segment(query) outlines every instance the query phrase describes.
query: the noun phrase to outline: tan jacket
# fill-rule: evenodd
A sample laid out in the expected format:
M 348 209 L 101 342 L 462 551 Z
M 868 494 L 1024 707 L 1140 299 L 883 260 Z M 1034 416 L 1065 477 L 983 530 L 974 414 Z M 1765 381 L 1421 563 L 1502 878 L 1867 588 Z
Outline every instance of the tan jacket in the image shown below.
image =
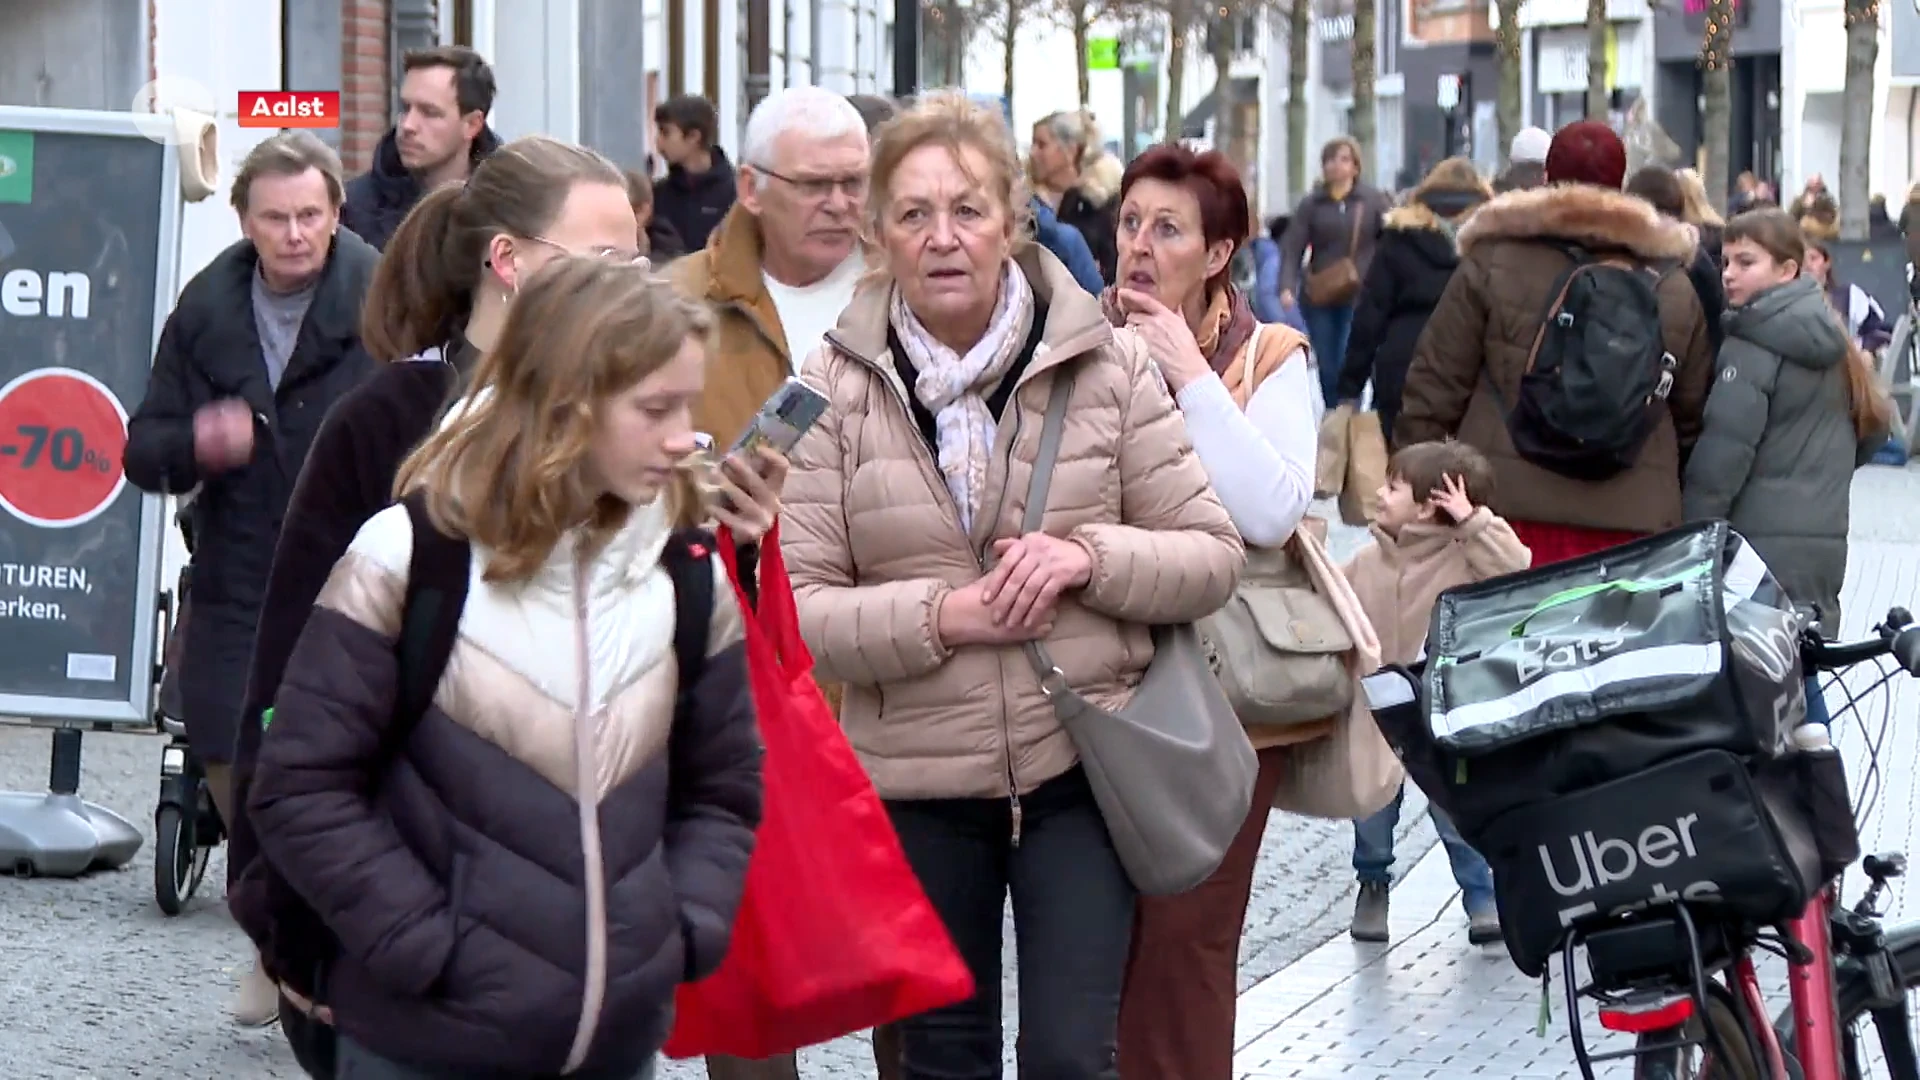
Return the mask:
M 1024 244 L 1017 258 L 1046 310 L 1043 335 L 999 426 L 983 502 L 971 536 L 963 536 L 933 452 L 917 425 L 887 346 L 888 281 L 864 283 L 806 376 L 832 399 L 832 409 L 797 448 L 786 488 L 783 542 L 804 636 L 823 678 L 848 683 L 842 722 L 880 794 L 889 798 L 991 797 L 1029 791 L 1074 766 L 1077 757 L 1020 646 L 947 646 L 937 634 L 937 615 L 946 594 L 981 578 L 981 555 L 996 539 L 1018 537 L 1052 380 L 1071 364 L 1075 380 L 1044 522 L 1045 532 L 1082 543 L 1092 556 L 1092 582 L 1060 598 L 1049 648 L 1072 687 L 1109 709 L 1126 704 L 1153 656 L 1150 624 L 1191 621 L 1215 610 L 1228 599 L 1245 556 L 1240 540 L 1193 451 L 1182 423 L 1138 336 L 1109 327 L 1096 300 L 1077 286 L 1059 262 Z
M 1382 663 L 1407 664 L 1418 656 L 1427 637 L 1431 615 L 1442 591 L 1525 569 L 1531 565 L 1531 553 L 1506 522 L 1484 506 L 1465 522 L 1458 525 L 1412 524 L 1403 527 L 1397 539 L 1377 525 L 1372 526 L 1373 541 L 1363 547 L 1343 569 L 1380 639 Z
M 710 434 L 721 449 L 729 446 L 742 433 L 760 407 L 792 372 L 793 364 L 776 308 L 767 291 L 761 273 L 762 239 L 757 219 L 736 203 L 717 228 L 707 247 L 676 260 L 665 269 L 666 277 L 682 295 L 709 302 L 715 311 L 718 324 L 706 388 L 694 410 L 695 429 Z

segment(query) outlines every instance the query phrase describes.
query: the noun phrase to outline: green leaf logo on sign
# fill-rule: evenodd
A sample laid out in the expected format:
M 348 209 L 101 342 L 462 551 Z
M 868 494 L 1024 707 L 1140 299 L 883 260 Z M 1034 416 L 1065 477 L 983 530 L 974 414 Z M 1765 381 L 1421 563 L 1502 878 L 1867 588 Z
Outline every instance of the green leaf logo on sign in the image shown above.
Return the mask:
M 0 131 L 0 203 L 31 203 L 33 188 L 34 136 L 32 132 L 12 131 Z
M 1089 38 L 1087 46 L 1089 70 L 1118 70 L 1120 66 L 1119 40 L 1115 38 Z

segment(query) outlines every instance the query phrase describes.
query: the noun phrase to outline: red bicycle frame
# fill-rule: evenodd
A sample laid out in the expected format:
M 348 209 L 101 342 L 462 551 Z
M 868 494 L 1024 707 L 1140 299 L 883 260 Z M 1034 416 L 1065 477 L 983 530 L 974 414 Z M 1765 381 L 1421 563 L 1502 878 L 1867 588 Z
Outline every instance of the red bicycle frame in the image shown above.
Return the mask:
M 1789 962 L 1789 983 L 1795 1047 L 1804 1080 L 1844 1080 L 1834 963 L 1828 919 L 1833 905 L 1839 902 L 1836 884 L 1821 889 L 1802 913 L 1786 923 L 1789 937 L 1804 948 L 1809 958 L 1805 963 Z M 1733 980 L 1761 1044 L 1762 1054 L 1776 1080 L 1785 1080 L 1784 1052 L 1766 1006 L 1751 954 L 1743 956 L 1734 967 Z

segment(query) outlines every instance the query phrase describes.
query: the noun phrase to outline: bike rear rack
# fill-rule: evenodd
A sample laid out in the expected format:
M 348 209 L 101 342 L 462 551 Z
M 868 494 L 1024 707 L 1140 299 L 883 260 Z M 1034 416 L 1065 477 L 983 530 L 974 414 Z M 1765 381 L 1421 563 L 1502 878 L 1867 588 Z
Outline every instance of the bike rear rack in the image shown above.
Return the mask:
M 1715 1024 L 1708 1023 L 1709 947 L 1716 957 L 1724 948 L 1731 956 L 1731 944 L 1718 924 L 1709 924 L 1710 939 L 1703 948 L 1701 931 L 1685 904 L 1668 904 L 1658 909 L 1672 918 L 1651 917 L 1589 931 L 1571 929 L 1560 951 L 1570 1038 L 1582 1078 L 1594 1080 L 1594 1064 L 1705 1045 L 1717 1060 L 1728 1060 L 1728 1048 L 1721 1044 Z M 1687 995 L 1692 1004 L 1692 1016 L 1702 1018 L 1703 1038 L 1692 1038 L 1679 1031 L 1673 1040 L 1654 1045 L 1595 1053 L 1588 1046 L 1582 1024 L 1580 1002 L 1589 998 L 1604 1007 L 1624 1003 L 1624 994 L 1666 988 Z M 1595 978 L 1583 985 L 1577 970 L 1576 953 L 1584 945 L 1588 950 L 1588 968 Z

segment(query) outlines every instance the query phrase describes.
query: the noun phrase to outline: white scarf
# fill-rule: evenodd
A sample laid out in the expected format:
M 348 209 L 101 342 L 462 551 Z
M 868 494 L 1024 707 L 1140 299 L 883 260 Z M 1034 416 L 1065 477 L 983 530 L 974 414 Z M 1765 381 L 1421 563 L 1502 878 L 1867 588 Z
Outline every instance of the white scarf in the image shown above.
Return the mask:
M 907 304 L 899 288 L 893 290 L 889 318 L 916 374 L 912 390 L 916 399 L 935 416 L 937 461 L 958 509 L 962 531 L 970 533 L 982 499 L 997 422 L 983 397 L 999 384 L 1020 353 L 1031 328 L 1035 298 L 1025 275 L 1010 260 L 1006 266 L 999 299 L 984 335 L 963 356 L 934 339 Z

